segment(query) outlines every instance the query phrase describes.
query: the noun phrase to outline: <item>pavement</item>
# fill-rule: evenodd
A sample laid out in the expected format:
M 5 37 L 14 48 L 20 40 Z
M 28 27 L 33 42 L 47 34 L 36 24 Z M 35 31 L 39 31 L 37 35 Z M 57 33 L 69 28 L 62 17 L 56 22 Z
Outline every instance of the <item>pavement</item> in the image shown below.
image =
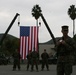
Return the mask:
M 50 69 L 48 72 L 45 66 L 44 71 L 41 71 L 41 65 L 39 65 L 39 72 L 37 72 L 34 66 L 34 71 L 32 73 L 30 68 L 29 67 L 29 71 L 26 71 L 26 65 L 21 64 L 23 65 L 21 65 L 21 70 L 20 71 L 16 70 L 17 71 L 12 71 L 12 69 L 13 65 L 0 65 L 0 75 L 56 75 L 56 65 L 49 65 L 49 69 Z M 76 75 L 76 65 L 74 66 L 73 67 L 73 71 L 72 75 Z

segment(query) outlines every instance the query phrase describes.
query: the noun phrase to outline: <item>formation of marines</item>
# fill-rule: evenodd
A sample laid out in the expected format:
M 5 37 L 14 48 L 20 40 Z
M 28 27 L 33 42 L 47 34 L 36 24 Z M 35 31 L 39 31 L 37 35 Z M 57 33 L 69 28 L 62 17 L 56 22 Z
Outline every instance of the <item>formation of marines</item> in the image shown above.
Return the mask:
M 31 71 L 34 71 L 34 64 L 36 68 L 37 73 L 38 72 L 38 68 L 39 60 L 39 53 L 35 51 L 35 47 L 34 50 L 27 55 L 27 61 L 28 59 L 27 66 L 27 72 L 29 68 L 29 65 L 31 65 Z M 41 54 L 42 62 L 41 71 L 45 70 L 44 69 L 45 64 L 47 69 L 49 72 L 48 60 L 49 56 L 47 52 L 46 53 L 46 49 L 43 50 L 45 51 Z
M 31 66 L 31 72 L 34 71 L 34 65 L 36 68 L 37 73 L 39 70 L 38 71 L 39 59 L 39 53 L 37 52 L 36 51 L 34 47 L 33 51 L 30 51 L 27 56 L 27 64 L 26 69 L 27 67 L 26 71 L 28 71 L 30 66 Z M 17 67 L 19 71 L 21 69 L 20 64 L 20 59 L 21 57 L 17 49 L 13 54 L 12 56 L 13 58 L 13 71 L 17 70 L 16 69 Z M 45 70 L 44 69 L 45 64 L 47 69 L 49 72 L 48 60 L 49 56 L 47 52 L 46 53 L 46 49 L 43 50 L 45 51 L 41 54 L 42 62 L 41 71 Z

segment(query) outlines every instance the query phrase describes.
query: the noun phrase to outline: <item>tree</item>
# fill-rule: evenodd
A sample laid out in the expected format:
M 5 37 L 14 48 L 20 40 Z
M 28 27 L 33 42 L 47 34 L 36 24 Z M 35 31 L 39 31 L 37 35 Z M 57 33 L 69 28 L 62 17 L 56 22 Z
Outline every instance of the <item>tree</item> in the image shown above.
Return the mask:
M 47 23 L 42 13 L 41 14 L 42 11 L 40 7 L 38 6 L 40 5 L 35 5 L 32 10 L 32 14 L 34 18 L 35 16 L 36 21 L 39 17 L 41 17 L 47 29 L 51 36 L 53 40 L 55 45 L 56 45 L 56 41 L 54 36 Z
M 9 56 L 13 54 L 11 53 L 14 53 L 15 49 L 19 49 L 19 39 L 17 38 L 11 38 L 8 36 L 6 36 L 6 38 L 4 40 L 0 51 Z
M 42 12 L 39 6 L 37 5 L 33 7 L 32 10 L 32 16 L 35 17 L 37 25 L 38 27 L 38 19 L 40 16 L 41 11 Z M 38 41 L 38 53 L 39 51 L 39 39 Z
M 40 5 L 37 5 L 33 7 L 32 12 L 33 17 L 35 17 L 36 21 L 40 16 L 41 11 L 42 12 L 39 6 Z
M 38 25 L 38 19 L 40 16 L 41 11 L 42 12 L 39 6 L 40 5 L 35 5 L 32 9 L 32 14 L 34 18 L 35 16 L 36 22 L 37 27 Z
M 68 14 L 73 21 L 73 35 L 74 37 L 75 29 L 75 24 L 76 14 L 76 10 L 75 5 L 71 5 L 69 9 L 68 10 Z

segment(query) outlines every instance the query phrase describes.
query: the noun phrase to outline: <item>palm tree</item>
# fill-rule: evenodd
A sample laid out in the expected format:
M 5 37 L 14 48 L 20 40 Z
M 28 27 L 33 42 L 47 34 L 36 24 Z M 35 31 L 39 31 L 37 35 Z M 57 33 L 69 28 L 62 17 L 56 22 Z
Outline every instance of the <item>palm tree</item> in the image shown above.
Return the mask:
M 51 37 L 52 37 L 53 40 L 55 45 L 56 45 L 56 41 L 54 36 L 47 23 L 42 13 L 41 14 L 42 11 L 40 7 L 38 6 L 40 5 L 38 5 L 34 6 L 34 8 L 32 10 L 32 14 L 34 18 L 35 16 L 36 21 L 41 15 L 41 17 L 46 27 L 49 32 Z
M 38 19 L 40 16 L 41 11 L 42 12 L 39 6 L 37 5 L 35 5 L 32 10 L 32 14 L 34 18 L 35 17 L 37 24 L 38 27 Z
M 40 16 L 41 11 L 42 12 L 39 6 L 37 5 L 35 5 L 32 9 L 32 16 L 35 17 L 36 21 L 36 25 L 38 26 L 38 19 Z M 38 54 L 39 52 L 39 39 L 38 41 Z
M 73 21 L 73 35 L 74 37 L 75 29 L 75 24 L 76 14 L 76 10 L 75 5 L 71 5 L 69 9 L 68 10 L 68 14 Z

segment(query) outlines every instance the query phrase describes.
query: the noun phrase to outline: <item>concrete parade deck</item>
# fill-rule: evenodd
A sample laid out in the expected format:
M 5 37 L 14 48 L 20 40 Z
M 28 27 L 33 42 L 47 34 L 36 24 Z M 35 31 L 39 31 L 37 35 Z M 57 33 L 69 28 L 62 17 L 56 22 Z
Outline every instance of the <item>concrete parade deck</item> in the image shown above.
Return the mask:
M 14 65 L 0 65 L 0 75 L 56 75 L 56 65 L 50 65 L 49 67 L 50 71 L 47 71 L 46 66 L 44 70 L 45 71 L 41 71 L 41 65 L 39 65 L 39 71 L 38 73 L 34 67 L 34 71 L 32 73 L 29 69 L 29 71 L 26 71 L 26 65 L 21 65 L 21 71 L 15 70 L 17 71 L 12 71 L 12 66 Z M 73 66 L 73 71 L 72 75 L 76 75 L 76 66 Z

